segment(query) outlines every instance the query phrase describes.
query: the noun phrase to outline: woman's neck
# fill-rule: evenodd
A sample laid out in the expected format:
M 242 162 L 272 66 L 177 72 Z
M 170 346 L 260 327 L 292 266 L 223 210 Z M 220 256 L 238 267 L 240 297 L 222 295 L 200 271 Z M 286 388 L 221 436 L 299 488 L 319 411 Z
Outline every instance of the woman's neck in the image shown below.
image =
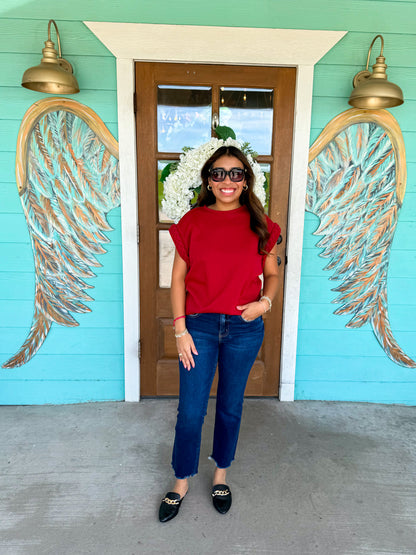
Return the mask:
M 208 206 L 210 209 L 218 211 L 229 211 L 237 209 L 241 207 L 242 206 L 239 202 L 230 204 L 225 204 L 216 202 L 213 204 Z

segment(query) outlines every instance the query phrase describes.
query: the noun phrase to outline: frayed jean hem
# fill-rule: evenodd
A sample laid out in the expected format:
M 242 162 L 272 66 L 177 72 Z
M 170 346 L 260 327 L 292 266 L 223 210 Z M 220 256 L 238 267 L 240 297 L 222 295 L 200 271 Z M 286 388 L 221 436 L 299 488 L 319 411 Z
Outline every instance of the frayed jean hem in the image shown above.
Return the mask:
M 209 457 L 208 455 L 208 459 L 213 461 L 215 464 L 217 468 L 222 469 L 226 469 L 230 468 L 231 464 L 231 463 L 228 466 L 224 467 L 220 467 L 217 462 L 213 457 L 211 454 Z M 230 461 L 232 462 L 234 461 Z
M 199 472 L 195 472 L 184 476 L 178 476 L 173 466 L 173 464 L 171 465 L 174 472 L 175 479 L 187 479 L 192 477 L 196 475 Z

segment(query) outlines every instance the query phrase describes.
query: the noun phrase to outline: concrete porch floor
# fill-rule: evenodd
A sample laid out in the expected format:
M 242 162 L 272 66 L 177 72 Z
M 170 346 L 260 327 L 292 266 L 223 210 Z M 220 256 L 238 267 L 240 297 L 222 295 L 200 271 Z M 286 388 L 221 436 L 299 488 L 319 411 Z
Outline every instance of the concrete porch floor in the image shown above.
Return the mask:
M 172 399 L 147 399 L 137 404 L 109 403 L 52 406 L 0 407 L 0 555 L 41 554 L 94 554 L 127 555 L 172 553 L 191 554 L 416 554 L 416 407 L 350 403 L 308 402 L 282 403 L 269 399 L 246 399 L 237 457 L 230 470 L 228 481 L 233 493 L 233 506 L 226 516 L 219 515 L 211 506 L 210 481 L 214 463 L 208 460 L 213 428 L 214 401 L 210 401 L 203 437 L 199 474 L 191 480 L 190 490 L 176 519 L 161 525 L 156 518 L 161 497 L 172 485 L 170 460 L 177 401 Z

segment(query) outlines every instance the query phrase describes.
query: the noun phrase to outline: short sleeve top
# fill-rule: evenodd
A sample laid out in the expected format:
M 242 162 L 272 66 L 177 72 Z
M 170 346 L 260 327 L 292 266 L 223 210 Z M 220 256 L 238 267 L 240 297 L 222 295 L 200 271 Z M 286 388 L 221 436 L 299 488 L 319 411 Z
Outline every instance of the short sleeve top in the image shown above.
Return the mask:
M 185 314 L 202 313 L 242 314 L 236 307 L 259 299 L 262 285 L 260 277 L 262 273 L 266 255 L 258 254 L 258 235 L 250 229 L 250 215 L 248 209 L 244 206 L 228 211 L 218 211 L 205 206 L 195 208 L 186 213 L 178 223 L 171 226 L 170 233 L 179 254 L 187 264 L 188 269 L 185 280 L 186 294 Z M 269 253 L 275 244 L 281 232 L 280 227 L 266 216 L 267 225 L 270 236 L 265 249 Z

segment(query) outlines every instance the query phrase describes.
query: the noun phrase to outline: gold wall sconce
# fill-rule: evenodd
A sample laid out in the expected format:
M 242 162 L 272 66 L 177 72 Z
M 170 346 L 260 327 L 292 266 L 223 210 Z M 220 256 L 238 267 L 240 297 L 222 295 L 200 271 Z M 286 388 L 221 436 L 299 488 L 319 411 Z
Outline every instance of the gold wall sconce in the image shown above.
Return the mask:
M 370 46 L 367 59 L 366 70 L 361 71 L 356 74 L 353 80 L 353 90 L 350 96 L 349 104 L 357 108 L 374 109 L 388 108 L 400 105 L 404 102 L 402 90 L 396 85 L 387 80 L 385 59 L 383 55 L 384 41 L 382 35 L 377 35 L 373 40 Z M 377 58 L 372 72 L 368 71 L 369 61 L 372 48 L 377 38 L 381 38 L 381 49 L 380 54 Z
M 50 20 L 48 24 L 48 38 L 42 51 L 43 56 L 39 65 L 30 68 L 25 71 L 22 80 L 22 86 L 29 89 L 45 93 L 56 94 L 71 94 L 78 93 L 80 89 L 77 81 L 73 73 L 73 69 L 70 63 L 62 57 L 60 39 L 58 28 L 54 20 Z M 55 27 L 57 37 L 59 57 L 51 38 L 51 26 L 52 22 Z

